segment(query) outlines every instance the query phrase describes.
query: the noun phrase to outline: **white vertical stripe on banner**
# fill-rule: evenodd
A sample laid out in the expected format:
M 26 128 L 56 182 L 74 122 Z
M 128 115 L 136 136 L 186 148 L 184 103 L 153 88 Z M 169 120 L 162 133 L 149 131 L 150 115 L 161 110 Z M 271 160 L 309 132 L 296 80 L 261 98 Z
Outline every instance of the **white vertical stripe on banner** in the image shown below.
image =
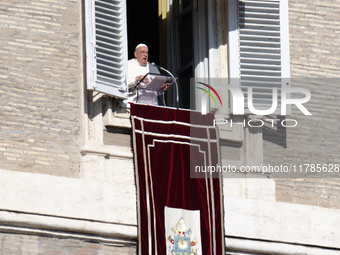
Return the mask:
M 216 254 L 216 225 L 215 227 L 216 222 L 215 221 L 215 217 L 212 217 L 212 230 L 211 228 L 212 236 L 213 249 L 214 253 L 212 254 Z M 210 181 L 210 185 L 211 201 L 212 215 L 215 215 L 215 207 L 214 194 L 213 183 L 213 179 L 211 175 L 209 179 Z M 209 166 L 212 166 L 212 162 L 210 142 L 210 132 L 208 127 L 206 128 L 208 144 L 209 160 Z
M 150 150 L 150 144 L 147 145 L 148 162 L 147 160 L 148 166 L 146 172 L 150 180 L 150 188 L 152 204 L 152 208 L 153 222 L 154 240 L 154 244 L 155 254 L 156 255 L 158 254 L 157 247 L 158 243 L 157 245 L 156 221 L 155 216 L 156 218 L 156 213 L 154 197 L 153 178 L 151 168 L 151 164 L 150 157 L 151 159 Z M 154 142 L 153 140 L 153 144 L 152 148 L 154 146 Z M 151 232 L 151 229 L 149 229 L 149 232 Z
M 140 208 L 140 190 L 139 183 L 140 182 L 136 181 L 136 185 L 137 201 L 137 208 Z M 136 134 L 137 133 L 133 132 L 134 137 L 133 141 L 133 145 L 134 155 L 138 155 L 137 154 L 136 148 L 137 150 L 136 141 Z M 139 174 L 137 160 L 134 161 L 135 168 L 136 180 L 139 180 Z M 137 209 L 137 217 L 138 225 L 140 225 L 141 217 L 140 210 Z M 131 116 L 131 121 L 133 130 L 136 130 L 135 125 L 135 117 L 133 116 Z M 141 254 L 141 245 L 138 245 L 138 254 Z M 138 228 L 138 236 L 141 236 L 141 228 Z
M 148 231 L 149 254 L 151 255 L 152 253 L 152 242 L 151 225 L 151 221 L 150 202 L 150 193 L 148 175 L 148 170 L 147 164 L 145 140 L 144 129 L 144 124 L 142 120 L 141 123 L 142 135 L 143 151 L 144 165 L 144 169 L 146 169 L 145 177 L 146 191 L 146 199 L 147 209 L 148 225 L 148 229 L 151 231 Z

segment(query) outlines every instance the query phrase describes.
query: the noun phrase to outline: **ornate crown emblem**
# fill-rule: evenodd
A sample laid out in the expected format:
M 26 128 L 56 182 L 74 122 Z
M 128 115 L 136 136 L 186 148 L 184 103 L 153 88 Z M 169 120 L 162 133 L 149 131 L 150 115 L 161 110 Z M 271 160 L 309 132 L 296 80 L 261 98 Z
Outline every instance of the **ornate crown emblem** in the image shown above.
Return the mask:
M 193 247 L 197 244 L 197 240 L 194 238 L 189 237 L 192 233 L 191 228 L 187 229 L 183 217 L 181 217 L 178 221 L 177 225 L 171 228 L 174 234 L 174 236 L 170 235 L 167 240 L 173 245 L 169 246 L 170 254 L 175 255 L 198 255 L 197 251 L 198 250 Z

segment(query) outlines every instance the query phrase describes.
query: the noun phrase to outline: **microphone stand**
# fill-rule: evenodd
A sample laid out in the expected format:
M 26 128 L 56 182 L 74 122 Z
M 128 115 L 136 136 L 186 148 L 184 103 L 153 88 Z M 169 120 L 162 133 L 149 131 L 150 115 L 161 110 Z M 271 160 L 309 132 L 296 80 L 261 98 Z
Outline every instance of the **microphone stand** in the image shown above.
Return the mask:
M 177 80 L 173 75 L 171 72 L 164 68 L 158 65 L 153 62 L 150 64 L 166 72 L 167 73 L 174 79 L 176 91 L 176 106 L 178 110 L 179 108 L 179 96 L 178 87 Z

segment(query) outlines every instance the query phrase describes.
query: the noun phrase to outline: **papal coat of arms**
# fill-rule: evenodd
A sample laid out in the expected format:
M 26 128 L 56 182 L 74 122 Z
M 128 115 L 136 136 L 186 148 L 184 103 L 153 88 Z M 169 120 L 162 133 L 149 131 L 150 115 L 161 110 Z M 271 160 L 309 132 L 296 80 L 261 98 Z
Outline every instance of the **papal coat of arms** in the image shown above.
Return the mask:
M 197 249 L 195 249 L 196 243 L 197 245 L 197 241 L 196 239 L 191 237 L 192 232 L 190 228 L 188 230 L 186 227 L 183 217 L 178 220 L 178 221 L 177 225 L 172 227 L 171 229 L 175 236 L 169 235 L 168 240 L 172 245 L 169 246 L 169 251 L 171 255 L 198 255 Z

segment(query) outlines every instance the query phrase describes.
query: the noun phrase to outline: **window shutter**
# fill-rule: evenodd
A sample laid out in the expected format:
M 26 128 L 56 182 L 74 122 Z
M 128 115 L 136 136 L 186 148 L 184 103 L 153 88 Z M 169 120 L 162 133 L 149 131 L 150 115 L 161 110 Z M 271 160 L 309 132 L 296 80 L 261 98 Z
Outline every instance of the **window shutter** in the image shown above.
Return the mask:
M 245 96 L 245 104 L 247 103 L 248 93 L 248 88 L 252 88 L 253 104 L 254 108 L 258 110 L 266 110 L 271 109 L 273 93 L 272 88 L 278 88 L 278 106 L 274 114 L 280 114 L 281 96 L 281 87 L 289 85 L 288 79 L 290 75 L 289 70 L 289 44 L 288 21 L 288 5 L 287 0 L 235 0 L 235 4 L 234 8 L 237 12 L 236 21 L 233 22 L 235 28 L 231 39 L 234 38 L 230 43 L 231 50 L 237 49 L 237 54 L 234 54 L 233 64 L 237 66 L 231 73 L 232 78 L 236 78 Z
M 87 89 L 94 90 L 120 98 L 126 98 L 126 90 L 121 92 L 120 87 L 126 88 L 126 77 L 127 49 L 126 8 L 125 1 L 103 0 L 86 0 L 86 15 L 87 63 Z

